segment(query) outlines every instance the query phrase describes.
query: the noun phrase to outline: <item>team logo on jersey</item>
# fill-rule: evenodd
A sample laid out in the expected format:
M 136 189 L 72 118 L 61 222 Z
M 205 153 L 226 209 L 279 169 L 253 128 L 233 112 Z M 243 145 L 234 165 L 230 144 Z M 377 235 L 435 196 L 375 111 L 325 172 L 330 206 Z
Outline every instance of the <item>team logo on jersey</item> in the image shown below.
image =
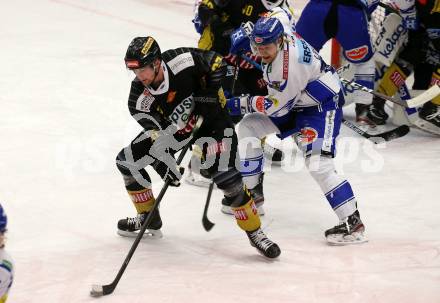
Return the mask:
M 144 91 L 139 97 L 136 103 L 136 109 L 145 112 L 150 112 L 150 108 L 155 99 L 147 89 L 144 90 Z
M 169 91 L 166 102 L 168 103 L 172 103 L 174 101 L 176 93 L 176 91 Z
M 315 142 L 318 137 L 318 133 L 314 128 L 308 127 L 303 127 L 305 128 L 301 129 L 301 134 L 299 138 L 300 143 L 303 145 L 307 145 L 312 143 Z
M 363 45 L 363 46 L 345 51 L 346 58 L 352 61 L 360 61 L 364 59 L 367 55 L 369 51 L 369 49 L 367 45 Z

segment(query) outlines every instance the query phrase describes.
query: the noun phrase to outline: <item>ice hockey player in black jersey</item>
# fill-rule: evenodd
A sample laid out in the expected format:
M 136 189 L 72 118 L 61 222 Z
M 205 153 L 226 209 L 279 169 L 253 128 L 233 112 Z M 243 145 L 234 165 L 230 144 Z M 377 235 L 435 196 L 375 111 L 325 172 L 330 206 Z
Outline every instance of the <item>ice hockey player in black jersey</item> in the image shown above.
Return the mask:
M 230 34 L 244 23 L 249 22 L 254 23 L 263 15 L 272 9 L 281 6 L 285 9 L 290 10 L 286 0 L 204 0 L 198 5 L 196 16 L 197 31 L 201 34 L 198 45 L 201 49 L 216 51 L 225 57 L 226 62 L 232 67 L 238 65 L 239 69 L 238 78 L 235 94 L 245 93 L 256 94 L 258 95 L 267 93 L 267 89 L 266 84 L 263 79 L 262 73 L 251 64 L 235 55 L 229 53 L 231 45 L 230 38 Z M 258 60 L 250 51 L 245 56 Z M 231 82 L 232 78 L 231 76 L 228 81 Z
M 118 233 L 123 236 L 134 236 L 152 208 L 155 200 L 152 190 L 150 177 L 144 167 L 150 166 L 165 180 L 170 180 L 172 186 L 179 186 L 182 170 L 177 165 L 173 155 L 189 142 L 195 123 L 200 115 L 204 118 L 203 123 L 191 142 L 200 147 L 204 161 L 202 168 L 224 194 L 225 198 L 231 201 L 237 223 L 241 229 L 245 231 L 251 243 L 260 253 L 269 258 L 277 258 L 280 253 L 279 246 L 266 237 L 260 226 L 260 219 L 253 200 L 243 183 L 240 172 L 234 167 L 237 150 L 237 138 L 231 119 L 221 103 L 225 101 L 221 85 L 226 72 L 226 66 L 221 56 L 214 52 L 191 48 L 179 48 L 166 51 L 162 53 L 156 40 L 151 37 L 136 37 L 129 45 L 125 58 L 126 67 L 137 75 L 132 82 L 128 103 L 130 113 L 144 129 L 127 147 L 121 150 L 117 156 L 116 163 L 123 177 L 127 191 L 138 213 L 137 217 L 123 219 L 118 222 Z M 163 224 L 158 210 L 149 228 L 150 236 L 161 237 L 160 229 Z
M 231 41 L 230 34 L 244 23 L 250 22 L 250 27 L 254 23 L 263 15 L 275 7 L 281 7 L 286 10 L 292 11 L 286 0 L 203 0 L 198 6 L 194 22 L 197 30 L 201 35 L 199 40 L 198 47 L 202 49 L 215 51 L 223 55 L 228 66 L 228 72 L 224 82 L 223 87 L 227 96 L 244 94 L 259 95 L 267 95 L 267 85 L 263 78 L 262 72 L 236 54 L 230 54 Z M 282 151 L 273 147 L 268 144 L 263 144 L 265 157 L 271 159 L 271 163 L 280 166 L 284 157 Z M 189 183 L 197 185 L 207 184 L 199 176 L 190 170 L 188 175 L 185 180 Z M 222 212 L 229 214 L 233 213 L 227 201 L 223 198 L 222 205 Z M 250 51 L 244 53 L 245 56 L 257 62 L 262 61 Z M 257 204 L 260 215 L 264 215 L 263 202 L 265 201 L 255 200 Z M 242 117 L 232 117 L 233 120 L 236 124 Z M 234 79 L 235 68 L 238 68 L 238 78 Z

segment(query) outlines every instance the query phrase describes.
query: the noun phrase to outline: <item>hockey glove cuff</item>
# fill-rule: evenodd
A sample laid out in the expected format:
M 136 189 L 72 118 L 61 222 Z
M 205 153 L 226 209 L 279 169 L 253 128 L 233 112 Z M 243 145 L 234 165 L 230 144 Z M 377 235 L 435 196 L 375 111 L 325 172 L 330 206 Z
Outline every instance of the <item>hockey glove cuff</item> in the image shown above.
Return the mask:
M 226 104 L 226 108 L 230 115 L 233 116 L 240 116 L 250 112 L 249 103 L 249 95 L 242 95 L 240 96 L 234 97 L 227 99 Z

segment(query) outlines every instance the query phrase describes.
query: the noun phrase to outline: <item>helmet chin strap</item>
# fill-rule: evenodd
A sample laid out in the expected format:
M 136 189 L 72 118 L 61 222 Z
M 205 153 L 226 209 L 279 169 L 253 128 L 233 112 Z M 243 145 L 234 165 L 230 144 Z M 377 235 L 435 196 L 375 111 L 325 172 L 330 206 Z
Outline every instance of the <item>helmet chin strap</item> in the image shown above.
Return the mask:
M 160 68 L 157 68 L 156 65 L 153 64 L 154 77 L 152 81 L 152 84 L 155 83 L 156 80 L 159 72 L 160 70 Z

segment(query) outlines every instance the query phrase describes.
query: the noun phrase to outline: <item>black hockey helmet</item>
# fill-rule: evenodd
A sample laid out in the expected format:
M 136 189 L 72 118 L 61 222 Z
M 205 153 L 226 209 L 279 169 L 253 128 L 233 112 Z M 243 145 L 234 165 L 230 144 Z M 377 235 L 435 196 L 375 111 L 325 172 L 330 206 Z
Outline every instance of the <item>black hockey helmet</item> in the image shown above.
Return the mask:
M 125 57 L 125 63 L 127 68 L 131 70 L 145 67 L 153 63 L 155 59 L 161 59 L 161 51 L 159 46 L 156 40 L 149 36 L 147 37 L 137 37 L 133 39 L 128 47 Z
M 230 1 L 231 0 L 214 0 L 214 2 L 218 7 L 222 8 L 226 6 Z

